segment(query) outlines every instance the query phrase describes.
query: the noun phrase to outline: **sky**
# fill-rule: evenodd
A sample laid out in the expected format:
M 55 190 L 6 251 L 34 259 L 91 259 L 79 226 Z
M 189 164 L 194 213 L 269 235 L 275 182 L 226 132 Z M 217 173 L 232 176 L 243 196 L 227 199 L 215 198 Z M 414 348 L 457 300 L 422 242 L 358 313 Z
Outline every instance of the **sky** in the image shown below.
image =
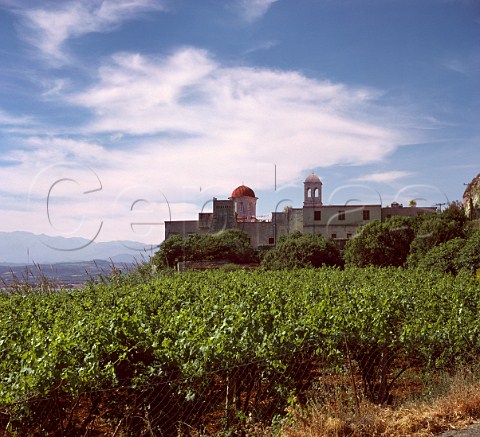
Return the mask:
M 164 220 L 195 220 L 199 211 L 211 211 L 211 198 L 227 198 L 241 183 L 253 188 L 258 198 L 257 215 L 263 219 L 288 205 L 302 207 L 304 179 L 313 171 L 322 178 L 324 204 L 381 204 L 417 202 L 421 207 L 461 200 L 465 187 L 480 171 L 480 2 L 476 0 L 92 0 L 72 1 L 0 0 L 0 231 L 28 231 L 40 234 L 87 238 L 95 241 L 132 240 L 156 245 L 164 239 Z

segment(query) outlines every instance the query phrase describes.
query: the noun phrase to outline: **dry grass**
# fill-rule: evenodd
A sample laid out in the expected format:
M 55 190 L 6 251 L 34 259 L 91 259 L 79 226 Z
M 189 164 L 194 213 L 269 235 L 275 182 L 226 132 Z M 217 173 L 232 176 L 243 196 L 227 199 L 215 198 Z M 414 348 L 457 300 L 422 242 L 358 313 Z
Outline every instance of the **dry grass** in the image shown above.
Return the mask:
M 282 428 L 282 435 L 290 437 L 325 436 L 331 437 L 350 436 L 432 436 L 447 430 L 465 427 L 480 418 L 480 380 L 478 371 L 469 370 L 461 372 L 451 379 L 445 392 L 441 395 L 429 401 L 419 401 L 407 403 L 395 408 L 377 406 L 363 401 L 358 408 L 353 408 L 340 410 L 332 405 L 319 405 L 312 402 L 307 409 L 298 407 L 290 409 L 291 421 Z

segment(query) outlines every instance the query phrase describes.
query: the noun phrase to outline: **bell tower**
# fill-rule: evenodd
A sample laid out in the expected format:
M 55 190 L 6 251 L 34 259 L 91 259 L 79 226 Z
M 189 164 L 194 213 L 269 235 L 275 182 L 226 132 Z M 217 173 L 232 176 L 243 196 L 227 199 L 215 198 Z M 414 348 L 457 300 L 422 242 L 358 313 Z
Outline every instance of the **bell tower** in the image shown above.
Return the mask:
M 306 179 L 304 182 L 304 207 L 309 207 L 322 206 L 322 183 L 320 179 L 316 174 L 312 172 Z

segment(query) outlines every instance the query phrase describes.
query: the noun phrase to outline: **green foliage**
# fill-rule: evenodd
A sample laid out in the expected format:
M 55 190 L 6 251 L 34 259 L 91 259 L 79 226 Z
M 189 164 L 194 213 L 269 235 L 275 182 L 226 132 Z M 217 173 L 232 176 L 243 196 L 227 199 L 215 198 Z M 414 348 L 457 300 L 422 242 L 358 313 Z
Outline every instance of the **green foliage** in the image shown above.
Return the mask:
M 460 361 L 480 354 L 480 327 L 477 320 L 480 307 L 480 282 L 468 275 L 453 276 L 393 268 L 344 269 L 324 268 L 274 271 L 187 272 L 182 274 L 160 273 L 146 280 L 144 276 L 121 275 L 101 284 L 88 286 L 83 290 L 65 290 L 53 293 L 0 294 L 0 403 L 4 409 L 27 398 L 79 393 L 100 388 L 116 390 L 123 386 L 138 387 L 160 382 L 172 405 L 183 405 L 183 411 L 192 411 L 192 401 L 206 406 L 211 400 L 207 388 L 217 387 L 222 380 L 228 387 L 227 407 L 248 415 L 253 387 L 264 387 L 256 394 L 255 402 L 262 406 L 271 405 L 270 415 L 281 411 L 303 385 L 314 380 L 303 372 L 315 368 L 331 369 L 344 365 L 346 354 L 359 365 L 365 395 L 379 403 L 389 401 L 394 383 L 404 370 L 410 367 L 428 369 L 440 367 L 450 368 Z M 156 392 L 157 403 L 164 399 Z
M 159 250 L 155 254 L 152 261 L 155 265 L 160 266 L 174 267 L 176 262 L 182 260 L 185 255 L 185 241 L 181 236 L 175 235 L 163 241 L 159 247 Z
M 287 269 L 311 267 L 332 266 L 342 264 L 340 253 L 333 242 L 320 235 L 308 234 L 302 234 L 298 231 L 288 236 L 282 236 L 277 243 L 275 247 L 266 252 L 262 260 L 262 267 L 269 269 Z
M 461 270 L 463 269 L 471 271 L 475 271 L 480 269 L 480 229 L 472 233 L 472 234 L 466 241 L 463 246 L 458 255 L 457 262 L 457 270 Z
M 472 269 L 475 265 L 475 243 L 471 243 L 470 252 L 461 255 L 462 244 L 469 235 L 469 229 L 464 211 L 458 204 L 452 203 L 443 213 L 422 215 L 416 218 L 408 217 L 393 217 L 382 223 L 374 221 L 362 227 L 355 237 L 347 242 L 344 256 L 346 265 L 361 267 L 372 266 L 399 266 L 420 267 L 424 269 L 432 269 L 436 271 L 456 274 L 462 269 Z M 463 262 L 456 258 L 462 256 Z
M 480 269 L 480 230 L 476 230 L 468 239 L 456 238 L 433 247 L 422 257 L 418 263 L 418 267 L 424 269 L 430 269 L 439 272 L 457 274 L 462 270 L 473 273 Z
M 458 258 L 462 249 L 465 244 L 465 240 L 461 238 L 456 238 L 439 244 L 433 247 L 419 260 L 417 264 L 419 268 L 444 273 L 458 274 Z
M 414 220 L 409 217 L 393 217 L 385 222 L 373 221 L 362 227 L 355 237 L 347 242 L 345 249 L 345 261 L 347 265 L 360 267 L 371 266 L 404 266 L 409 252 L 411 243 L 414 238 Z
M 230 230 L 226 230 L 214 235 L 217 245 L 211 253 L 216 259 L 227 260 L 233 263 L 249 263 L 257 261 L 257 256 L 251 245 L 248 235 L 243 231 L 236 229 L 232 229 Z
M 409 266 L 416 266 L 429 250 L 438 245 L 456 238 L 465 238 L 467 234 L 467 219 L 464 212 L 460 206 L 453 202 L 446 210 L 441 213 L 424 215 L 419 218 L 418 228 L 414 239 L 411 244 L 408 262 Z
M 468 221 L 468 219 L 464 209 L 461 203 L 455 202 L 451 202 L 448 206 L 440 215 L 446 220 L 455 222 L 457 225 L 460 233 L 465 232 L 465 227 Z
M 249 237 L 242 230 L 233 229 L 220 232 L 216 234 L 210 234 L 200 235 L 196 234 L 183 238 L 179 236 L 173 236 L 163 241 L 153 259 L 154 264 L 161 267 L 174 267 L 177 261 L 227 261 L 231 263 L 251 263 L 257 260 L 256 254 L 250 243 Z

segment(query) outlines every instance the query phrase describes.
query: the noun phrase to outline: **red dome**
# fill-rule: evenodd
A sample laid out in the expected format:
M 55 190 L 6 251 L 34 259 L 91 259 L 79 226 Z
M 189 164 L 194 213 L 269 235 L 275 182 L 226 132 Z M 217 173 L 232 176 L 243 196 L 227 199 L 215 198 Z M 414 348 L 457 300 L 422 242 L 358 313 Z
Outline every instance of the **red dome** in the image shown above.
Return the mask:
M 246 197 L 251 197 L 255 198 L 256 197 L 254 191 L 250 188 L 244 185 L 242 185 L 238 187 L 232 192 L 231 199 L 235 198 Z

